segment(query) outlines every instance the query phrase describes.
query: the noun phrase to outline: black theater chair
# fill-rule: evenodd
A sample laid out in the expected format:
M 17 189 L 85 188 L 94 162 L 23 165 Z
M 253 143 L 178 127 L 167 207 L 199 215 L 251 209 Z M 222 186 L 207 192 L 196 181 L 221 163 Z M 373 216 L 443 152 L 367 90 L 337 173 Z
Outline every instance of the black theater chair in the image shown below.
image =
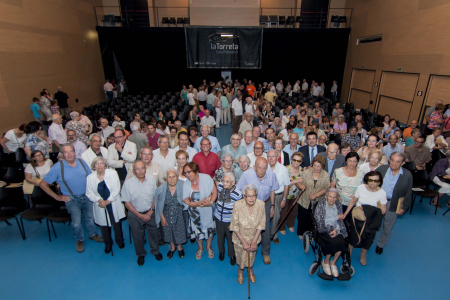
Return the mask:
M 24 240 L 24 234 L 16 215 L 26 210 L 27 206 L 24 196 L 22 187 L 16 187 L 12 188 L 0 187 L 0 221 L 4 221 L 9 227 L 13 225 L 7 221 L 13 218 L 15 219 L 21 235 Z

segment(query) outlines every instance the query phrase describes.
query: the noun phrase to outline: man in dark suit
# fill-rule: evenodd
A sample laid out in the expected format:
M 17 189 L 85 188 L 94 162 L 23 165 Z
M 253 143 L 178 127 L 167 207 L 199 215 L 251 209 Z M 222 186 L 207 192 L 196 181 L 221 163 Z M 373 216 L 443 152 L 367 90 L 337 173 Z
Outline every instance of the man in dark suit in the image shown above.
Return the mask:
M 306 137 L 306 141 L 308 145 L 303 146 L 299 148 L 299 151 L 304 154 L 304 159 L 302 165 L 301 165 L 303 168 L 310 167 L 313 159 L 318 153 L 327 151 L 326 150 L 326 148 L 317 144 L 317 134 L 314 132 L 309 132 Z
M 334 170 L 345 166 L 346 165 L 345 158 L 342 154 L 339 153 L 339 146 L 334 143 L 330 143 L 327 148 L 326 152 L 322 152 L 317 155 L 319 155 L 324 157 L 328 160 L 324 168 L 324 170 L 328 172 L 331 179 L 332 173 L 333 175 Z
M 405 211 L 407 211 L 410 205 L 412 192 L 413 180 L 412 175 L 409 170 L 402 168 L 402 166 L 405 162 L 405 155 L 401 152 L 393 152 L 390 157 L 389 161 L 389 165 L 384 165 L 377 168 L 376 171 L 380 172 L 383 177 L 383 183 L 382 188 L 386 193 L 388 199 L 386 212 L 381 233 L 377 241 L 376 254 L 382 254 L 384 248 L 388 241 L 398 215 L 403 215 Z M 398 199 L 403 197 L 404 198 L 402 206 L 397 213 Z

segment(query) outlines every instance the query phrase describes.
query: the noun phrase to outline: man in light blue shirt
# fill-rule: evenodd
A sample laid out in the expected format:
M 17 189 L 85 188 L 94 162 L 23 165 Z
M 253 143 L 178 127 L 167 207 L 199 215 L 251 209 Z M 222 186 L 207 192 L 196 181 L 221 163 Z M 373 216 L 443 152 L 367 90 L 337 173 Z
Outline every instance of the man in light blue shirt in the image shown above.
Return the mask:
M 283 150 L 289 154 L 289 158 L 291 159 L 292 155 L 299 150 L 300 146 L 301 145 L 298 145 L 299 138 L 297 133 L 291 133 L 289 137 L 289 140 L 290 144 L 286 145 Z
M 275 132 L 273 128 L 267 128 L 265 132 L 265 134 L 266 140 L 263 141 L 264 149 L 264 153 L 267 153 L 269 150 L 274 149 L 274 144 Z
M 244 147 L 247 151 L 247 153 L 249 153 L 253 152 L 255 142 L 253 140 L 253 132 L 249 130 L 250 131 L 246 131 L 244 137 L 241 142 L 240 145 Z
M 231 144 L 227 145 L 222 148 L 221 155 L 221 162 L 223 159 L 223 155 L 228 153 L 232 155 L 233 157 L 233 166 L 238 167 L 239 162 L 239 158 L 243 155 L 245 155 L 248 153 L 246 148 L 240 145 L 240 136 L 237 134 L 233 134 L 231 137 Z M 250 133 L 252 132 L 250 131 L 246 131 Z
M 210 127 L 208 125 L 205 125 L 201 126 L 201 133 L 202 137 L 207 138 L 208 138 L 211 143 L 211 149 L 210 151 L 216 154 L 220 157 L 220 152 L 221 150 L 220 145 L 217 138 L 210 135 L 209 136 L 210 131 Z M 200 146 L 202 138 L 197 138 L 193 148 L 198 152 L 201 152 Z
M 382 151 L 386 156 L 388 160 L 393 152 L 402 152 L 402 148 L 400 144 L 397 144 L 398 137 L 394 134 L 389 137 L 389 144 L 383 147 L 382 150 Z

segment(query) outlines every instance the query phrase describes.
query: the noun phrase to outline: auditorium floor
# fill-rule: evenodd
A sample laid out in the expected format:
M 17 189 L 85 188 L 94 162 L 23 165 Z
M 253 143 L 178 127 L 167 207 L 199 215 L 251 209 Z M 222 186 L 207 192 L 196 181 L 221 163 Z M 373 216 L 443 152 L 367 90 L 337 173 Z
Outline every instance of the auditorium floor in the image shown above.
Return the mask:
M 58 237 L 49 242 L 45 223 L 24 221 L 27 237 L 24 242 L 21 237 L 14 219 L 10 228 L 4 222 L 0 223 L 0 299 L 164 299 L 247 299 L 247 272 L 243 286 L 237 283 L 237 266 L 231 267 L 228 257 L 221 263 L 218 258 L 217 243 L 213 239 L 214 259 L 209 259 L 205 251 L 201 260 L 195 260 L 196 244 L 184 245 L 186 257 L 181 260 L 176 253 L 170 261 L 166 259 L 168 246 L 159 247 L 164 258 L 160 263 L 148 252 L 144 266 L 138 267 L 133 245 L 129 244 L 128 223 L 124 222 L 123 226 L 126 243 L 125 249 L 121 250 L 114 244 L 114 257 L 104 254 L 104 245 L 86 239 L 84 253 L 80 254 L 75 251 L 75 243 L 71 229 L 68 225 L 54 224 Z M 398 219 L 389 242 L 381 256 L 375 254 L 375 245 L 368 251 L 367 266 L 362 267 L 359 262 L 359 250 L 355 250 L 353 257 L 356 273 L 349 282 L 328 282 L 307 273 L 314 258 L 312 251 L 307 254 L 303 252 L 300 241 L 295 234 L 288 231 L 285 236 L 279 234 L 280 244 L 271 246 L 272 265 L 264 266 L 259 249 L 254 268 L 257 283 L 251 285 L 251 299 L 258 299 L 383 299 L 448 299 L 447 280 L 450 261 L 446 258 L 450 244 L 447 231 L 450 227 L 450 213 L 443 217 L 442 213 L 446 210 L 446 198 L 440 203 L 445 207 L 435 216 L 433 207 L 426 201 L 415 205 L 412 217 L 408 214 Z M 217 134 L 221 146 L 229 144 L 230 123 L 219 129 Z

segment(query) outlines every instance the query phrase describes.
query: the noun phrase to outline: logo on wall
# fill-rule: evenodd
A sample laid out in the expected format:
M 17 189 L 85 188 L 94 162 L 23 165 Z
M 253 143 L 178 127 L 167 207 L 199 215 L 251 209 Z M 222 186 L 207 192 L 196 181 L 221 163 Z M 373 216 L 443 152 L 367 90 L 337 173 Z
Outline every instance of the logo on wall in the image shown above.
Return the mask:
M 216 33 L 209 35 L 208 38 L 210 46 L 210 50 L 214 50 L 218 54 L 222 53 L 233 54 L 237 54 L 239 49 L 238 42 L 239 36 L 235 34 L 231 33 L 220 33 L 216 32 Z

